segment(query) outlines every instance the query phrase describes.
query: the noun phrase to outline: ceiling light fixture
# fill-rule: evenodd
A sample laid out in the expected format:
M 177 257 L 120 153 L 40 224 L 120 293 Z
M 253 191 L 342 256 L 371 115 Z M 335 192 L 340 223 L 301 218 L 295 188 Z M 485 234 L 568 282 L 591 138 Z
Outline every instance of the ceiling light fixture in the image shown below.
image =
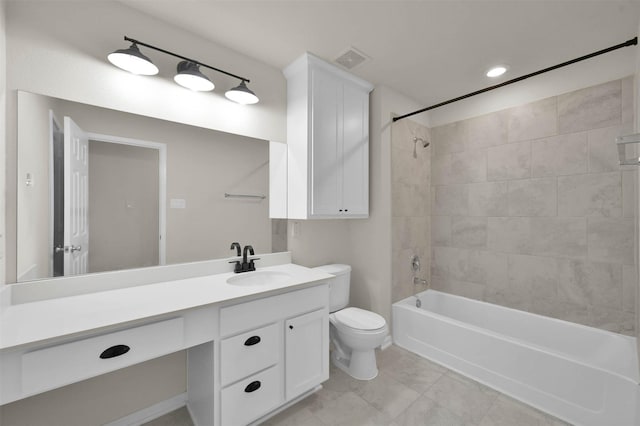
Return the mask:
M 211 80 L 200 71 L 200 67 L 204 67 L 240 80 L 240 84 L 224 93 L 227 98 L 241 104 L 255 104 L 260 100 L 247 86 L 250 80 L 223 70 L 183 56 L 139 41 L 125 36 L 124 40 L 133 43 L 128 49 L 120 49 L 108 55 L 108 60 L 117 67 L 135 74 L 146 75 L 154 75 L 158 73 L 158 68 L 144 55 L 140 52 L 138 45 L 142 46 L 182 59 L 177 68 L 177 73 L 173 79 L 176 83 L 186 88 L 196 91 L 212 91 L 215 86 Z
M 117 50 L 108 55 L 108 60 L 117 67 L 134 74 L 141 75 L 156 75 L 159 71 L 157 67 L 151 61 L 148 57 L 141 53 L 135 42 L 129 47 L 130 48 Z
M 247 104 L 254 104 L 259 101 L 258 97 L 246 86 L 245 80 L 242 80 L 240 85 L 229 90 L 224 95 L 229 99 L 235 102 L 246 105 Z
M 504 65 L 501 65 L 493 67 L 486 72 L 486 76 L 489 77 L 493 78 L 498 77 L 502 75 L 507 71 L 508 67 Z
M 212 81 L 199 70 L 198 64 L 187 61 L 181 61 L 177 67 L 177 73 L 174 77 L 174 81 L 178 84 L 193 91 L 209 91 L 213 90 L 215 86 Z

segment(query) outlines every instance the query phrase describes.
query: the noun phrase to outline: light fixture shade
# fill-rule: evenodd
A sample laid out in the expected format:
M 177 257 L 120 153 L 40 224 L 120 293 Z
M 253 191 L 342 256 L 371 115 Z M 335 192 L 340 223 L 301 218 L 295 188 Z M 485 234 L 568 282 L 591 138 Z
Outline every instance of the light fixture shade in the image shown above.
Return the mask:
M 136 44 L 135 42 L 128 49 L 120 49 L 108 55 L 108 60 L 117 67 L 134 74 L 143 75 L 156 75 L 159 71 L 157 67 L 153 64 L 149 58 L 142 54 Z
M 246 85 L 245 81 L 243 79 L 238 86 L 231 89 L 226 92 L 225 95 L 228 99 L 241 104 L 253 104 L 258 103 L 259 99 Z
M 177 73 L 174 77 L 174 81 L 178 84 L 188 89 L 195 91 L 209 91 L 213 90 L 215 86 L 211 80 L 199 71 L 199 64 L 187 61 L 181 61 L 177 67 Z

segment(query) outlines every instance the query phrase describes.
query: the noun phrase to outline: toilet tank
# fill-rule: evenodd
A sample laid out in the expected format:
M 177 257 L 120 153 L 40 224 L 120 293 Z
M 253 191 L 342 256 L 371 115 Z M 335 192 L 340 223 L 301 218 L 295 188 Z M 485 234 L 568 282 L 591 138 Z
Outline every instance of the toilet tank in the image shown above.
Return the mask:
M 350 293 L 350 278 L 351 268 L 349 265 L 339 264 L 330 264 L 314 268 L 335 276 L 336 277 L 329 281 L 330 293 L 330 313 L 344 308 L 348 305 Z

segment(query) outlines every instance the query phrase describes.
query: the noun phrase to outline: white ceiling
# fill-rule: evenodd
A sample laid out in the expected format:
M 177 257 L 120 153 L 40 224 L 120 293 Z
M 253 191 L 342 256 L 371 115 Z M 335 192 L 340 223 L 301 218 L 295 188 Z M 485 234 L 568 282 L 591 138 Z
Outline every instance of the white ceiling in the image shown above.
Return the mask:
M 426 105 L 432 104 L 623 42 L 637 35 L 640 16 L 640 1 L 479 1 L 302 1 L 294 1 L 138 0 L 120 0 L 126 4 L 145 13 L 280 69 L 307 50 L 331 62 L 350 45 L 370 56 L 370 60 L 351 71 L 355 74 L 376 84 L 384 84 Z M 490 65 L 508 63 L 510 72 L 500 79 L 489 79 L 483 75 Z

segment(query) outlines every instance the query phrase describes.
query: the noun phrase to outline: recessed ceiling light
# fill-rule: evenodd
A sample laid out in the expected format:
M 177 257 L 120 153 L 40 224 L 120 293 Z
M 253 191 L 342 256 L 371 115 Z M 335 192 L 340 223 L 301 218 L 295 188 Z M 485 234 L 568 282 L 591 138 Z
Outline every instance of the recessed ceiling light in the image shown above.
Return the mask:
M 504 65 L 501 65 L 493 67 L 486 72 L 486 76 L 494 78 L 502 75 L 506 72 L 508 68 Z

